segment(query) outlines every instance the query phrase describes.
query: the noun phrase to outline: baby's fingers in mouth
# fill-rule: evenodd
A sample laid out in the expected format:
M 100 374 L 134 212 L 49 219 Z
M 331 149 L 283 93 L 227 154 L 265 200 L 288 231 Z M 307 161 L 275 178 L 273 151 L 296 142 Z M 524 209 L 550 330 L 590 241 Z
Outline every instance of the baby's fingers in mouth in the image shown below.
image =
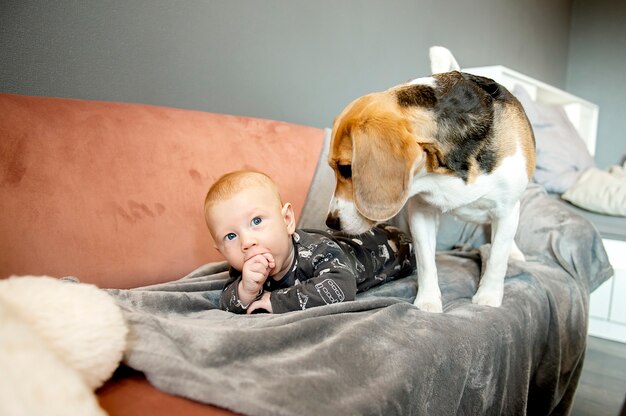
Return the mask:
M 249 260 L 254 257 L 258 255 L 262 255 L 269 261 L 273 261 L 273 258 L 267 249 L 261 248 L 254 248 L 247 252 L 244 258 L 244 262 Z M 270 256 L 271 260 L 267 257 Z

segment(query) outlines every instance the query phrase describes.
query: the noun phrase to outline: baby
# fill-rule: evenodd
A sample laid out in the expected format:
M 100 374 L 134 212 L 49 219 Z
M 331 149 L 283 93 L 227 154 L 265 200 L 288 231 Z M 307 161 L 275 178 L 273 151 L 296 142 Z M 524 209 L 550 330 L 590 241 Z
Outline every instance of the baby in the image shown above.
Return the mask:
M 340 302 L 354 300 L 356 293 L 393 279 L 411 274 L 414 270 L 415 262 L 410 238 L 396 228 L 388 225 L 380 225 L 361 235 L 351 236 L 340 233 L 329 234 L 325 231 L 296 229 L 296 218 L 291 204 L 282 202 L 277 186 L 266 174 L 253 171 L 235 171 L 222 176 L 210 187 L 205 200 L 205 218 L 216 247 L 230 265 L 230 278 L 222 292 L 220 304 L 222 309 L 237 313 L 269 312 L 280 313 Z

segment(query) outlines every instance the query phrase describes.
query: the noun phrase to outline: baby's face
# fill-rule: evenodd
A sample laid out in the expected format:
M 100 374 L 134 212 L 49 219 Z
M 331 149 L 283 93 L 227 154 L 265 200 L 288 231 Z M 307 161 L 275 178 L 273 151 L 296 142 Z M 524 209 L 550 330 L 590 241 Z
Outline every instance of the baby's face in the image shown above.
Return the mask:
M 291 260 L 293 226 L 289 228 L 289 224 L 293 219 L 293 211 L 290 204 L 281 205 L 275 194 L 264 187 L 259 186 L 250 188 L 240 192 L 228 199 L 214 203 L 207 212 L 209 227 L 217 248 L 225 257 L 229 264 L 236 269 L 241 271 L 245 261 L 258 254 L 269 253 L 273 256 L 276 264 L 275 268 L 270 271 L 271 276 L 289 266 L 287 262 Z

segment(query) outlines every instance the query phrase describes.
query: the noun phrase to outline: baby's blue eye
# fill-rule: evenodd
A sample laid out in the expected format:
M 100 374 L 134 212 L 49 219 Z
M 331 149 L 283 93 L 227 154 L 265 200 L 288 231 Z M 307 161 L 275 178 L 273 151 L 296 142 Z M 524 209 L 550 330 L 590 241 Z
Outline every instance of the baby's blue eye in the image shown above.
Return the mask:
M 225 238 L 230 241 L 231 240 L 235 239 L 236 238 L 236 234 L 234 233 L 228 233 Z
M 256 217 L 250 222 L 254 225 L 259 225 L 262 221 L 262 219 L 258 217 Z

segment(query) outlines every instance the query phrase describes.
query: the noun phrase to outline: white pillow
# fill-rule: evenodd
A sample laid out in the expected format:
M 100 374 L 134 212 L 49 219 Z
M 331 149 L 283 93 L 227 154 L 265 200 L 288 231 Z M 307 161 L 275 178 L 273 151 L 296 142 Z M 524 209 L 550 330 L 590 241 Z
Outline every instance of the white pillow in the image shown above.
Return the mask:
M 592 168 L 583 173 L 575 184 L 568 189 L 562 196 L 562 198 L 582 208 L 599 213 L 620 216 L 626 216 L 626 173 L 623 168 L 617 166 L 613 166 L 607 172 L 596 168 Z

